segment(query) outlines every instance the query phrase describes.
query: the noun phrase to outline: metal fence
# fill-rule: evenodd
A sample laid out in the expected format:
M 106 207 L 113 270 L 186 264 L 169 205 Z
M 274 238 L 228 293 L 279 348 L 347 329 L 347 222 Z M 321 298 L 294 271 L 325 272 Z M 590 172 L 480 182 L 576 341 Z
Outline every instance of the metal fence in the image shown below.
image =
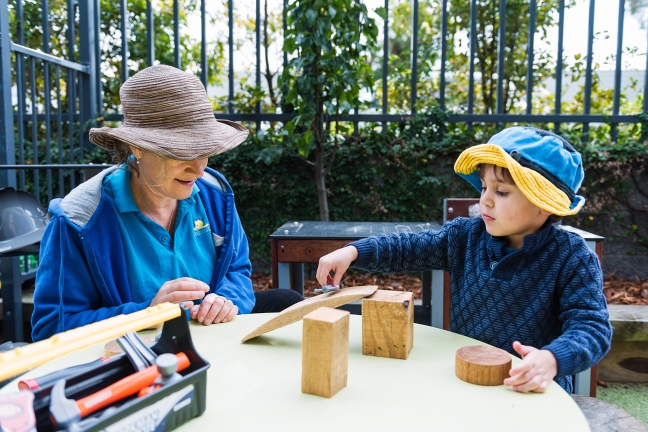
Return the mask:
M 98 116 L 106 120 L 121 120 L 121 114 L 105 114 L 102 110 L 100 0 L 83 1 L 67 0 L 68 18 L 66 39 L 68 46 L 68 58 L 53 57 L 50 53 L 49 15 L 48 2 L 42 2 L 41 17 L 43 34 L 41 47 L 26 47 L 22 0 L 13 0 L 11 10 L 9 0 L 0 0 L 2 48 L 2 146 L 0 150 L 0 186 L 13 186 L 28 190 L 34 184 L 33 192 L 40 198 L 41 190 L 46 192 L 45 201 L 64 194 L 85 178 L 85 169 L 94 167 L 84 165 L 88 130 Z M 526 113 L 507 113 L 503 104 L 505 91 L 503 78 L 497 81 L 495 111 L 487 114 L 475 112 L 475 55 L 478 0 L 470 0 L 470 42 L 467 107 L 460 113 L 450 113 L 448 121 L 456 123 L 524 123 L 553 124 L 557 131 L 562 123 L 582 123 L 586 133 L 589 123 L 606 123 L 612 125 L 612 137 L 614 141 L 618 124 L 639 122 L 639 117 L 620 113 L 622 61 L 624 54 L 623 39 L 626 1 L 618 0 L 617 44 L 612 114 L 591 113 L 595 0 L 589 0 L 587 61 L 584 73 L 583 112 L 578 114 L 561 113 L 565 1 L 558 0 L 558 30 L 555 77 L 556 81 L 554 111 L 549 114 L 534 114 L 532 110 L 534 91 L 534 34 L 536 30 L 536 0 L 529 0 L 526 94 Z M 389 35 L 390 0 L 384 0 L 385 18 L 382 29 L 382 99 L 380 109 L 373 112 L 354 112 L 341 120 L 353 122 L 401 122 L 408 116 L 416 113 L 419 57 L 418 38 L 420 22 L 418 1 L 411 2 L 411 56 L 410 113 L 391 113 L 387 98 L 390 54 Z M 220 118 L 257 123 L 290 120 L 290 114 L 262 112 L 260 103 L 256 103 L 254 113 L 234 112 L 235 88 L 235 59 L 234 8 L 237 0 L 228 2 L 227 31 L 227 112 L 217 113 Z M 128 35 L 131 17 L 125 0 L 120 0 L 119 7 L 121 82 L 128 78 L 129 70 L 127 59 L 131 58 Z M 208 29 L 206 0 L 201 0 L 200 4 L 200 57 L 197 63 L 201 80 L 207 86 L 208 79 L 207 32 L 214 29 Z M 254 79 L 256 87 L 261 87 L 262 22 L 264 18 L 260 0 L 255 0 L 255 56 Z M 440 41 L 440 60 L 438 84 L 438 102 L 441 109 L 447 109 L 447 65 L 448 40 L 443 36 Z M 180 67 L 181 35 L 180 23 L 181 1 L 172 0 L 172 45 L 174 66 Z M 154 39 L 154 7 L 148 0 L 143 24 L 146 28 L 146 64 L 155 64 Z M 500 0 L 498 37 L 503 39 L 506 31 L 507 0 Z M 499 43 L 497 55 L 497 75 L 503 77 L 506 52 L 505 44 Z M 448 33 L 448 0 L 441 0 L 441 36 Z M 16 28 L 9 29 L 9 10 L 15 15 Z M 643 86 L 644 112 L 648 103 L 648 86 Z M 284 52 L 283 64 L 289 60 Z M 284 11 L 288 0 L 283 0 Z M 285 15 L 282 23 L 286 30 Z

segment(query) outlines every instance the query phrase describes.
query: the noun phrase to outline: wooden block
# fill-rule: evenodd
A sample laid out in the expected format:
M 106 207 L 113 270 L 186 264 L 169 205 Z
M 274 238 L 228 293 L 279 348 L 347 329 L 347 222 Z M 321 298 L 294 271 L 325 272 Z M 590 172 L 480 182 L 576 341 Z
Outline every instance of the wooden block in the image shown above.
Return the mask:
M 509 353 L 501 349 L 489 346 L 467 346 L 459 349 L 456 353 L 456 364 L 455 368 L 456 376 L 462 380 L 472 384 L 487 386 L 503 385 L 504 378 L 508 378 L 512 363 L 512 358 Z
M 302 370 L 302 392 L 309 394 L 330 398 L 347 385 L 348 368 L 349 334 L 349 312 L 325 307 L 321 307 L 311 312 L 303 317 Z
M 362 300 L 362 354 L 401 359 L 407 359 L 413 346 L 414 305 L 412 292 L 377 290 L 373 295 Z

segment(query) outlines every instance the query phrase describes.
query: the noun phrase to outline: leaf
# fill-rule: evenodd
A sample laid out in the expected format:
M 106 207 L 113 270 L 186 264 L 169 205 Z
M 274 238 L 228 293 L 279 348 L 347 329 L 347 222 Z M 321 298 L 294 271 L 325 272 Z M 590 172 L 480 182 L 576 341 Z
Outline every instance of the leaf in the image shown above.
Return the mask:
M 283 148 L 276 146 L 268 147 L 263 149 L 259 152 L 257 157 L 255 163 L 262 162 L 267 165 L 271 165 L 271 164 L 280 162 L 283 152 Z

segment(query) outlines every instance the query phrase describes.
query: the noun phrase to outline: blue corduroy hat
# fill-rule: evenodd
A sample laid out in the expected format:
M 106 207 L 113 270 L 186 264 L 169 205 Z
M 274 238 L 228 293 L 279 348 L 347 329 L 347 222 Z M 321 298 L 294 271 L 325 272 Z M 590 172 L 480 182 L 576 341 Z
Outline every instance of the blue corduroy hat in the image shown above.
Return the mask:
M 516 185 L 533 204 L 556 215 L 563 216 L 576 214 L 583 206 L 585 201 L 583 197 L 576 194 L 582 183 L 584 176 L 581 156 L 568 141 L 551 132 L 531 127 L 510 127 L 493 136 L 488 143 L 475 146 L 463 151 L 455 163 L 455 171 L 481 192 L 481 181 L 476 170 L 480 164 L 492 164 L 508 169 Z

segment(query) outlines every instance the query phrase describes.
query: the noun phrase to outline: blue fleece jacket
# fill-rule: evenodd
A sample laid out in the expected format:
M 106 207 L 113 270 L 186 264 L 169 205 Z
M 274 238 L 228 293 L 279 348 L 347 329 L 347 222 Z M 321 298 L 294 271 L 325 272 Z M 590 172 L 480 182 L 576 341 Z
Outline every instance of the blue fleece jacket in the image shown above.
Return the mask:
M 32 337 L 34 341 L 45 339 L 57 333 L 115 316 L 145 309 L 151 302 L 136 303 L 132 301 L 121 232 L 114 203 L 102 188 L 104 176 L 118 168 L 111 168 L 80 185 L 64 198 L 52 200 L 49 209 L 51 218 L 41 241 L 39 267 L 37 272 L 32 321 Z M 217 247 L 217 257 L 209 290 L 229 299 L 239 308 L 241 314 L 249 313 L 254 307 L 255 299 L 250 277 L 251 273 L 248 242 L 236 210 L 232 189 L 223 176 L 208 167 L 203 177 L 197 180 L 201 198 L 212 229 L 225 238 L 224 244 Z
M 482 220 L 478 218 L 457 218 L 443 226 L 441 230 L 376 236 L 351 243 L 358 249 L 358 257 L 353 266 L 367 270 L 385 272 L 404 272 L 440 269 L 450 273 L 451 280 L 450 303 L 450 330 L 503 349 L 519 357 L 511 345 L 516 340 L 523 344 L 551 351 L 557 360 L 558 372 L 555 380 L 569 393 L 572 389 L 572 375 L 591 367 L 604 357 L 611 345 L 612 330 L 602 286 L 603 279 L 599 261 L 580 236 L 554 226 L 548 222 L 536 233 L 525 237 L 523 247 L 506 255 L 507 239 L 489 236 Z

